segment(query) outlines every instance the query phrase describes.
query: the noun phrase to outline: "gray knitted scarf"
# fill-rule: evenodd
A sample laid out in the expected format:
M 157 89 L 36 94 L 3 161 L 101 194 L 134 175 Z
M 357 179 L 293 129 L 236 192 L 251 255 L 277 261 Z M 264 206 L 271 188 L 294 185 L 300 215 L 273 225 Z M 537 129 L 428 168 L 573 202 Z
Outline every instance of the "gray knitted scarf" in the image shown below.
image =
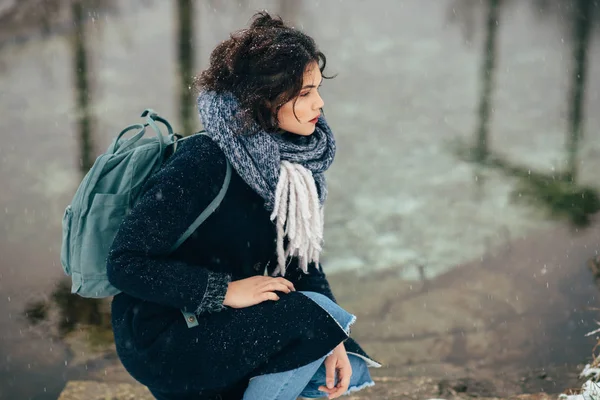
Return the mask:
M 277 243 L 278 265 L 274 273 L 284 275 L 288 257 L 297 255 L 302 271 L 307 272 L 308 262 L 318 262 L 323 234 L 323 207 L 327 197 L 327 188 L 324 173 L 333 162 L 336 149 L 334 136 L 323 116 L 319 117 L 314 134 L 307 136 L 266 132 L 256 123 L 246 124 L 241 116 L 242 110 L 233 94 L 204 91 L 198 96 L 198 106 L 201 120 L 208 135 L 216 142 L 240 177 L 257 193 L 264 199 L 266 209 L 271 212 L 271 220 L 277 220 Z

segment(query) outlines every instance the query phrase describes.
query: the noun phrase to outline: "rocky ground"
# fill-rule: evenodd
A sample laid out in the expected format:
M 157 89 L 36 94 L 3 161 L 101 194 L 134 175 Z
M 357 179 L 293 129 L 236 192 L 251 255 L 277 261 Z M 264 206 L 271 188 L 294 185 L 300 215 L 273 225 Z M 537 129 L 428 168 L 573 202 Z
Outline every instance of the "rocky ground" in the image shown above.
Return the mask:
M 444 389 L 440 390 L 441 385 L 430 378 L 418 377 L 411 378 L 377 378 L 375 387 L 342 398 L 350 400 L 363 400 L 370 399 L 387 400 L 398 399 L 407 400 L 440 399 L 440 392 L 444 393 Z M 58 400 L 103 400 L 107 399 L 118 400 L 149 400 L 154 399 L 145 387 L 133 384 L 117 383 L 112 384 L 89 381 L 74 381 L 69 383 Z M 447 390 L 442 398 L 448 400 L 471 399 L 475 397 L 482 400 L 499 400 L 504 399 L 513 400 L 543 400 L 556 399 L 557 396 L 544 393 L 518 395 L 506 397 L 488 397 L 480 395 L 475 392 L 467 393 Z
M 508 242 L 478 260 L 461 265 L 445 274 L 419 282 L 402 280 L 397 270 L 386 270 L 368 274 L 344 273 L 330 274 L 329 279 L 340 304 L 358 316 L 352 334 L 372 356 L 383 364 L 383 368 L 372 371 L 377 386 L 352 395 L 353 399 L 491 398 L 515 398 L 540 399 L 546 397 L 510 397 L 528 393 L 549 393 L 554 398 L 567 389 L 581 387 L 577 375 L 585 362 L 589 361 L 596 338 L 585 338 L 584 334 L 594 329 L 590 324 L 596 311 L 589 309 L 597 306 L 597 290 L 587 261 L 596 254 L 600 237 L 600 224 L 596 224 L 581 233 L 568 228 L 556 228 L 538 235 Z M 101 382 L 69 382 L 60 399 L 94 398 L 100 394 L 116 399 L 143 398 L 144 389 L 136 385 L 115 359 L 112 367 L 102 369 L 88 379 Z M 75 365 L 86 360 L 72 361 Z M 80 349 L 73 354 L 85 353 Z

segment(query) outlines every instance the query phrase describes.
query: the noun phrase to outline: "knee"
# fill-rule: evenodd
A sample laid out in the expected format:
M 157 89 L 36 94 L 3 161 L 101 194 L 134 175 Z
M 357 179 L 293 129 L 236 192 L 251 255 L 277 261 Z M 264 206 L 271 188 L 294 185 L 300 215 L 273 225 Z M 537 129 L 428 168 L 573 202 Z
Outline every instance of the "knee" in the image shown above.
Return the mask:
M 308 291 L 299 291 L 299 293 L 301 293 L 306 296 L 310 298 L 317 303 L 322 305 L 326 304 L 330 305 L 331 304 L 335 304 L 333 301 L 326 296 L 322 294 L 316 292 Z
M 305 292 L 301 291 L 301 293 L 310 299 L 328 313 L 340 325 L 347 335 L 349 335 L 349 328 L 351 324 L 355 321 L 356 317 L 342 308 L 328 297 L 319 293 L 307 291 Z

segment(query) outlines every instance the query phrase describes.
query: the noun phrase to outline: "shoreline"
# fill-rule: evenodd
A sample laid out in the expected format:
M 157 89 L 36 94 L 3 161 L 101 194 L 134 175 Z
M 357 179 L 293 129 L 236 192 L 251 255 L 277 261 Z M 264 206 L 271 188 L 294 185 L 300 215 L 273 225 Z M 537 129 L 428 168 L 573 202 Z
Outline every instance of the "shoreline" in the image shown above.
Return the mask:
M 398 269 L 376 271 L 369 275 L 350 273 L 330 273 L 328 277 L 339 304 L 359 317 L 351 334 L 370 354 L 384 364 L 383 368 L 371 370 L 377 386 L 353 394 L 353 399 L 384 398 L 400 393 L 407 399 L 417 399 L 437 395 L 447 399 L 474 395 L 498 398 L 541 392 L 558 394 L 569 388 L 580 387 L 578 375 L 586 361 L 590 359 L 595 339 L 583 337 L 590 330 L 596 312 L 585 309 L 597 305 L 598 289 L 585 262 L 600 249 L 600 223 L 594 223 L 591 227 L 576 234 L 569 227 L 559 226 L 528 237 L 514 240 L 479 259 L 464 263 L 434 278 L 421 282 L 400 279 Z M 133 383 L 129 390 L 141 390 L 116 361 L 104 374 L 92 373 L 90 378 L 105 382 Z M 456 392 L 455 387 L 463 388 L 466 392 L 443 396 L 439 391 Z M 66 388 L 66 394 L 78 385 L 93 385 L 89 383 L 73 383 L 73 388 Z

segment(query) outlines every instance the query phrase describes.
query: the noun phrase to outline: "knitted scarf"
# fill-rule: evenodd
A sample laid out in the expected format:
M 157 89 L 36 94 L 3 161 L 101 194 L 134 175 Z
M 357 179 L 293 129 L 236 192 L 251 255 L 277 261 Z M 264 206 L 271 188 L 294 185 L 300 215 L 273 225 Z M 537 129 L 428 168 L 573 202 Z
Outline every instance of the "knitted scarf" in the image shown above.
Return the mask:
M 336 149 L 334 136 L 323 116 L 319 117 L 314 133 L 309 136 L 266 132 L 256 122 L 248 125 L 241 116 L 242 111 L 236 98 L 230 93 L 219 93 L 204 91 L 198 96 L 198 106 L 201 120 L 208 135 L 216 142 L 240 177 L 257 193 L 264 199 L 266 209 L 271 212 L 271 220 L 276 221 L 277 229 L 277 254 L 278 264 L 273 274 L 285 275 L 287 258 L 297 255 L 300 268 L 307 274 L 309 262 L 318 263 L 323 241 L 323 207 L 327 197 L 326 180 L 323 173 L 329 168 L 334 159 Z

